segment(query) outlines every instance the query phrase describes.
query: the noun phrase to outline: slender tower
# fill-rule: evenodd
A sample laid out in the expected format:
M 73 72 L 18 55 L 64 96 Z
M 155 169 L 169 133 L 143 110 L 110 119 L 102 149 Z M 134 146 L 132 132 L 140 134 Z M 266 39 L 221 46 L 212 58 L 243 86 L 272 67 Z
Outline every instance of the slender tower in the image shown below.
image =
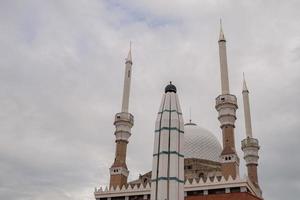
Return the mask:
M 244 157 L 246 164 L 249 178 L 255 186 L 259 188 L 258 181 L 257 169 L 259 156 L 258 157 L 259 144 L 258 140 L 254 138 L 253 138 L 252 134 L 251 119 L 250 111 L 249 96 L 249 92 L 246 84 L 245 77 L 243 80 L 243 92 L 242 90 L 244 109 L 245 127 L 246 133 L 246 137 L 242 142 L 242 149 L 244 153 Z
M 151 200 L 184 200 L 184 158 L 183 154 L 184 136 L 184 126 L 182 114 L 177 94 L 176 95 L 177 90 L 175 86 L 171 83 L 165 87 L 165 94 L 163 95 L 156 121 L 153 159 L 151 193 Z
M 116 188 L 117 186 L 121 187 L 127 183 L 127 179 L 129 172 L 127 168 L 126 161 L 126 155 L 128 140 L 131 135 L 131 129 L 134 123 L 134 119 L 133 115 L 128 112 L 130 88 L 131 76 L 132 60 L 131 53 L 131 46 L 125 63 L 125 70 L 124 85 L 123 92 L 122 107 L 122 111 L 116 114 L 114 124 L 116 128 L 115 133 L 116 141 L 115 139 L 116 144 L 115 157 L 114 162 L 110 169 L 110 187 Z
M 234 178 L 239 175 L 239 160 L 238 156 L 236 152 L 235 145 L 234 131 L 235 125 L 237 104 L 237 99 L 235 95 L 230 94 L 229 86 L 228 71 L 226 49 L 226 42 L 224 34 L 222 28 L 222 24 L 220 28 L 219 45 L 220 68 L 221 74 L 221 84 L 222 94 L 216 98 L 216 105 L 215 107 L 218 112 L 218 119 L 220 122 L 220 128 L 222 129 L 223 145 L 223 150 L 220 157 L 221 159 L 221 168 L 223 176 L 227 178 L 230 176 Z

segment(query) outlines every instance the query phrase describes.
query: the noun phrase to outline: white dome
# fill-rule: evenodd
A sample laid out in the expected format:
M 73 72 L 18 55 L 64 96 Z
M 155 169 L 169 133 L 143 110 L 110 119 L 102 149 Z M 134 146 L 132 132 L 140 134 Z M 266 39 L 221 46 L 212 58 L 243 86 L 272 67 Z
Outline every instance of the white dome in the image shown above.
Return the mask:
M 219 162 L 219 157 L 221 153 L 222 149 L 221 145 L 217 138 L 209 131 L 201 127 L 200 127 L 193 123 L 187 123 L 184 127 L 184 135 L 185 139 L 184 154 L 185 158 L 195 158 L 208 160 L 212 161 Z

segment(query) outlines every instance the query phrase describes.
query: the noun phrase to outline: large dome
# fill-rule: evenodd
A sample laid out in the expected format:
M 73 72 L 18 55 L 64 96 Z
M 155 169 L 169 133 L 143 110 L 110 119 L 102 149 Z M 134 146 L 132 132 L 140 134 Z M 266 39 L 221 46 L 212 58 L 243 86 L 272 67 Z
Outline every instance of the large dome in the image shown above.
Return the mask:
M 222 149 L 221 145 L 217 138 L 212 133 L 205 129 L 196 125 L 197 124 L 191 123 L 187 123 L 184 127 L 185 144 L 184 149 L 184 154 L 185 158 L 195 158 L 208 160 L 218 162 L 220 162 L 219 157 L 221 153 Z

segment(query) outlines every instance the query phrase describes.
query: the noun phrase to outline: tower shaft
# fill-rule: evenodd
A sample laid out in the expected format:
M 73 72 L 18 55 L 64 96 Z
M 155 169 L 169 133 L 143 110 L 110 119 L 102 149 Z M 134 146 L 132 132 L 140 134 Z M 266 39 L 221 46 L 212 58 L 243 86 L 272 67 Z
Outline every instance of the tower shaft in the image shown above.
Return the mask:
M 254 185 L 258 186 L 258 180 L 257 165 L 255 164 L 248 164 L 247 167 L 247 171 L 249 179 L 253 182 L 251 183 L 254 183 Z
M 222 94 L 230 94 L 229 85 L 228 71 L 227 58 L 226 47 L 226 43 L 225 39 L 221 39 L 221 37 L 218 43 L 219 43 L 219 55 L 220 63 L 221 81 L 221 86 Z
M 131 129 L 134 123 L 134 119 L 133 115 L 128 112 L 129 102 L 130 85 L 131 79 L 131 70 L 132 64 L 131 53 L 130 49 L 125 65 L 125 70 L 124 85 L 123 92 L 122 107 L 122 111 L 116 114 L 115 117 L 114 124 L 116 128 L 115 133 L 116 141 L 115 139 L 116 144 L 115 157 L 114 162 L 110 169 L 110 187 L 116 188 L 118 185 L 121 189 L 122 186 L 127 184 L 127 179 L 129 172 L 126 163 L 126 158 L 127 146 L 129 139 L 131 135 Z
M 220 157 L 221 159 L 221 168 L 223 176 L 227 178 L 230 176 L 234 178 L 239 175 L 239 160 L 238 156 L 236 152 L 235 143 L 235 136 L 234 131 L 236 118 L 237 100 L 235 96 L 230 94 L 220 95 L 216 98 L 216 109 L 219 114 L 218 118 L 221 124 L 220 127 L 222 131 L 223 149 Z
M 246 132 L 246 136 L 252 138 L 252 131 L 251 118 L 250 109 L 249 96 L 249 92 L 246 85 L 245 79 L 244 78 L 243 85 L 243 93 L 242 91 L 243 98 L 244 112 L 245 128 Z
M 124 83 L 123 93 L 122 104 L 122 112 L 128 112 L 129 102 L 130 89 L 131 79 L 132 62 L 131 59 L 131 51 L 130 49 L 125 65 Z
M 184 200 L 184 158 L 183 154 L 184 142 L 184 125 L 180 106 L 177 94 L 174 92 L 167 92 L 163 96 L 157 118 L 155 129 L 155 135 L 153 157 L 152 173 L 151 196 L 151 200 Z
M 239 159 L 236 152 L 235 145 L 235 137 L 234 132 L 236 117 L 236 111 L 238 107 L 237 104 L 237 100 L 235 95 L 230 94 L 229 86 L 228 71 L 226 49 L 226 41 L 221 26 L 219 42 L 218 40 L 219 46 L 220 67 L 221 75 L 221 94 L 216 99 L 216 105 L 215 107 L 219 114 L 218 119 L 220 122 L 220 127 L 222 130 L 223 146 L 223 150 L 220 157 L 221 159 L 221 168 L 223 176 L 227 178 L 230 176 L 234 178 L 239 175 Z
M 248 177 L 252 182 L 255 186 L 259 188 L 258 181 L 258 175 L 257 170 L 259 155 L 258 157 L 258 152 L 260 148 L 258 140 L 254 138 L 253 138 L 248 137 L 243 140 L 242 141 L 242 150 L 244 153 L 244 158 L 246 163 L 248 175 Z

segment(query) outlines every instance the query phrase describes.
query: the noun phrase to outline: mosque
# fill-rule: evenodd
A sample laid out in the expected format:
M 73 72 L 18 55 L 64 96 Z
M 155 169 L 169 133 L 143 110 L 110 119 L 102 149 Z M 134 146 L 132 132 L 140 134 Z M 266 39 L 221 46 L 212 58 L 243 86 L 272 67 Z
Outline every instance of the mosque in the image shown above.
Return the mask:
M 184 124 L 176 87 L 171 82 L 165 88 L 157 116 L 154 133 L 154 144 L 152 162 L 152 171 L 139 176 L 136 180 L 130 182 L 126 181 L 129 173 L 126 163 L 126 153 L 132 128 L 134 124 L 134 117 L 128 111 L 132 65 L 131 49 L 125 63 L 125 73 L 121 113 L 116 113 L 114 124 L 116 128 L 114 133 L 116 145 L 115 158 L 113 163 L 109 170 L 110 174 L 110 185 L 104 188 L 95 188 L 95 200 L 230 200 L 263 200 L 261 189 L 259 185 L 257 170 L 259 156 L 258 151 L 260 147 L 257 139 L 252 134 L 249 98 L 249 92 L 244 78 L 242 91 L 245 121 L 245 139 L 241 140 L 241 145 L 247 169 L 247 176 L 241 177 L 239 173 L 239 158 L 236 151 L 234 131 L 235 127 L 237 104 L 237 97 L 230 93 L 226 49 L 226 41 L 221 25 L 219 40 L 218 39 L 221 77 L 221 93 L 215 100 L 215 107 L 218 113 L 222 137 L 222 145 L 211 132 L 190 121 Z

